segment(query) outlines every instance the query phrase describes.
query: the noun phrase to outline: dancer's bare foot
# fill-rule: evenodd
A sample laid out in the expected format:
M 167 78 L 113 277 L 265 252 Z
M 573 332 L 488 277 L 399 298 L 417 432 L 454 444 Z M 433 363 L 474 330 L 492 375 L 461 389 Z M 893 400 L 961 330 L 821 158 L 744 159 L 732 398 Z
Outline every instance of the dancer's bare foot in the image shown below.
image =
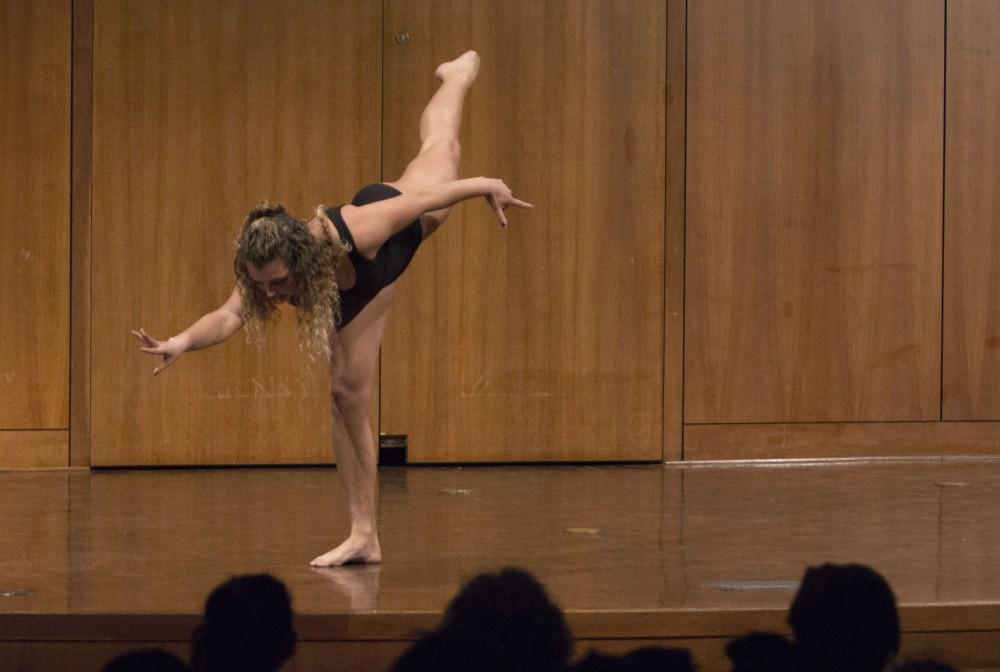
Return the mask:
M 381 552 L 378 538 L 374 535 L 356 535 L 352 534 L 347 540 L 332 550 L 312 560 L 310 564 L 315 567 L 330 567 L 356 563 L 379 563 L 381 559 Z
M 480 58 L 476 51 L 471 50 L 466 52 L 457 58 L 451 61 L 443 63 L 436 69 L 435 76 L 443 82 L 453 78 L 459 79 L 468 86 L 474 82 L 478 74 L 480 63 Z

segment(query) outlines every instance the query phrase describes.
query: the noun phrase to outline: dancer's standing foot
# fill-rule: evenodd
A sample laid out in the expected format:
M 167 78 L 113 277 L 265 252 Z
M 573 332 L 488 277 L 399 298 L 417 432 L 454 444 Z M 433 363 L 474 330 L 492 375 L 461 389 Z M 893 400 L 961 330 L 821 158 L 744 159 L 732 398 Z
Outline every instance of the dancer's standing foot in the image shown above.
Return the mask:
M 381 550 L 377 535 L 358 535 L 352 534 L 349 538 L 334 549 L 312 560 L 310 564 L 315 567 L 331 567 L 357 563 L 379 563 L 381 559 Z

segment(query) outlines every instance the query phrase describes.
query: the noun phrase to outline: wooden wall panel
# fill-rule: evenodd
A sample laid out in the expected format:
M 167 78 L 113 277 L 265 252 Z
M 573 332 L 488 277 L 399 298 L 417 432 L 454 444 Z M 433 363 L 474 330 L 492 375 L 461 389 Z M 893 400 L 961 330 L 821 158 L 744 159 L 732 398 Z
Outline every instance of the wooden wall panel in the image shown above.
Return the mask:
M 70 41 L 71 17 L 69 0 L 12 0 L 0 3 L 0 171 L 0 199 L 5 212 L 0 233 L 0 429 L 64 429 L 68 427 L 69 284 Z
M 91 377 L 91 266 L 93 115 L 93 34 L 94 0 L 73 0 L 72 112 L 71 238 L 70 341 L 70 444 L 69 465 L 73 467 L 88 467 L 91 460 L 91 412 L 90 399 Z
M 68 466 L 69 430 L 2 430 L 0 434 L 0 470 L 9 469 L 35 469 L 64 468 Z
M 408 33 L 409 43 L 385 42 L 385 178 L 394 179 L 418 148 L 418 114 L 433 91 L 435 65 L 472 47 L 480 51 L 484 66 L 467 102 L 463 131 L 464 175 L 502 176 L 519 196 L 538 205 L 532 212 L 512 212 L 510 228 L 502 230 L 481 201 L 464 204 L 427 244 L 402 280 L 383 348 L 382 431 L 410 435 L 410 461 L 660 460 L 663 419 L 664 155 L 666 8 L 660 0 L 523 3 L 515 0 L 418 3 L 391 0 L 387 5 L 386 34 Z
M 1000 300 L 996 299 L 1000 281 L 1000 147 L 1000 51 L 996 48 L 1000 27 L 1000 4 L 991 0 L 953 0 L 948 3 L 948 28 L 945 195 L 945 221 L 943 415 L 946 420 L 1000 420 Z
M 233 242 L 246 212 L 260 200 L 280 200 L 297 216 L 310 217 L 315 204 L 346 201 L 357 187 L 379 177 L 381 6 L 364 0 L 251 3 L 234 0 L 188 3 L 98 1 L 95 8 L 93 259 L 93 363 L 92 408 L 93 464 L 329 463 L 328 386 L 325 364 L 312 362 L 298 350 L 291 311 L 259 353 L 239 335 L 209 353 L 190 353 L 154 380 L 150 375 L 155 361 L 138 350 L 129 329 L 142 326 L 161 339 L 179 332 L 201 314 L 217 307 L 231 292 Z
M 686 28 L 687 0 L 667 0 L 666 108 L 665 113 L 666 142 L 665 245 L 664 379 L 663 410 L 664 416 L 663 461 L 683 460 L 683 407 L 684 325 L 685 191 L 686 135 Z
M 995 455 L 1000 444 L 1000 422 L 906 422 L 902 423 L 780 423 L 689 425 L 685 427 L 684 436 L 685 460 L 795 459 L 985 455 Z
M 685 354 L 685 423 L 934 420 L 939 419 L 944 16 L 939 0 L 896 0 L 874 3 L 863 0 L 701 0 L 688 6 L 687 204 Z

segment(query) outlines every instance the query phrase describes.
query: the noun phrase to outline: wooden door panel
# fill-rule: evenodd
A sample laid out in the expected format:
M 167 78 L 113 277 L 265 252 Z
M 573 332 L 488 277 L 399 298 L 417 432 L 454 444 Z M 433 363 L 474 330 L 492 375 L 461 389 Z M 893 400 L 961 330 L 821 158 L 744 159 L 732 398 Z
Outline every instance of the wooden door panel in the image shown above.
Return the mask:
M 298 349 L 293 315 L 288 311 L 261 353 L 245 343 L 241 333 L 209 353 L 189 353 L 157 378 L 149 376 L 155 361 L 139 352 L 129 329 L 140 325 L 161 338 L 180 332 L 201 314 L 219 306 L 233 288 L 233 244 L 245 214 L 260 200 L 282 201 L 298 217 L 308 218 L 317 204 L 342 202 L 360 185 L 378 178 L 381 7 L 365 0 L 271 2 L 263 3 L 223 0 L 192 3 L 98 0 L 95 10 L 93 269 L 93 463 L 98 464 L 214 464 L 330 462 L 326 363 L 311 360 Z
M 689 4 L 685 354 L 685 423 L 934 420 L 939 419 L 943 88 L 943 10 L 937 0 L 897 0 L 873 3 L 860 0 L 702 0 Z
M 0 199 L 5 211 L 0 229 L 0 430 L 68 429 L 69 420 L 69 212 L 71 7 L 68 0 L 0 2 L 0 162 Z
M 387 3 L 386 35 L 407 34 L 409 42 L 385 41 L 385 178 L 396 178 L 419 146 L 416 121 L 435 87 L 434 66 L 471 48 L 479 50 L 484 65 L 466 103 L 462 140 L 465 176 L 501 176 L 519 196 L 537 205 L 535 211 L 510 211 L 511 227 L 501 230 L 482 201 L 456 207 L 446 225 L 424 244 L 400 285 L 382 352 L 381 431 L 409 435 L 411 462 L 661 459 L 662 438 L 664 243 L 665 4 L 659 0 L 522 3 L 514 0 L 422 3 L 394 0 Z
M 948 32 L 945 193 L 945 263 L 943 411 L 944 420 L 1000 420 L 1000 302 L 996 298 L 1000 283 L 1000 184 L 1000 121 L 997 111 L 1000 101 L 1000 51 L 995 47 L 1000 30 L 1000 3 L 984 0 L 957 0 L 948 3 Z

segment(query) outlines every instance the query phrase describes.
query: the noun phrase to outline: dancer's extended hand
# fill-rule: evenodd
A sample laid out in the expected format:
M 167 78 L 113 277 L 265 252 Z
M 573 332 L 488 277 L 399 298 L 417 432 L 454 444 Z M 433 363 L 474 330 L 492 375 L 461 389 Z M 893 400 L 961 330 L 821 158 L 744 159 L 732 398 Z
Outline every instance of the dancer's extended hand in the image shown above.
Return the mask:
M 153 375 L 156 375 L 171 365 L 185 351 L 174 338 L 166 341 L 159 341 L 153 338 L 142 328 L 131 332 L 142 344 L 140 350 L 150 354 L 162 356 L 162 363 L 154 369 Z
M 522 208 L 534 208 L 534 205 L 521 200 L 514 197 L 510 188 L 501 179 L 490 179 L 490 190 L 486 197 L 491 207 L 496 214 L 502 226 L 506 227 L 508 223 L 504 213 L 507 208 L 512 205 Z

